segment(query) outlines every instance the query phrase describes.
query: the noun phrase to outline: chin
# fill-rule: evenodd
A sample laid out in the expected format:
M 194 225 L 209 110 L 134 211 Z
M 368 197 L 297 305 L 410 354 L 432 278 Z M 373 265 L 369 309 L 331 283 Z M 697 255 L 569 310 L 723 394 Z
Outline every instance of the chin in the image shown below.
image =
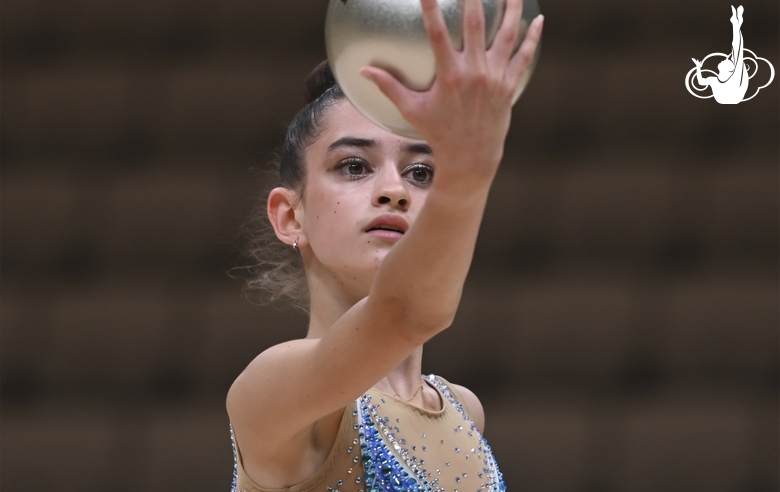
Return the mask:
M 378 270 L 385 258 L 389 252 L 389 248 L 380 248 L 382 249 L 377 249 L 372 253 L 371 264 L 372 269 L 374 274 Z

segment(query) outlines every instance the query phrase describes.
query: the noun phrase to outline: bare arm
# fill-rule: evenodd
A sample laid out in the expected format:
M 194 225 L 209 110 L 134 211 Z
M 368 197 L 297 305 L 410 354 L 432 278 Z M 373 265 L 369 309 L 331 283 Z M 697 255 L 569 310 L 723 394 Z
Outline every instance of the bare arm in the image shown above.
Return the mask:
M 387 73 L 375 68 L 364 72 L 394 101 L 406 118 L 416 126 L 434 150 L 437 164 L 436 175 L 424 205 L 412 227 L 386 256 L 375 277 L 368 296 L 349 309 L 320 339 L 296 340 L 268 349 L 253 361 L 231 387 L 227 403 L 232 422 L 255 446 L 257 453 L 268 452 L 293 439 L 319 419 L 344 407 L 392 370 L 424 342 L 451 325 L 471 261 L 490 186 L 497 170 L 509 124 L 512 92 L 531 59 L 541 32 L 541 19 L 535 23 L 519 52 L 512 56 L 520 19 L 521 0 L 510 0 L 498 40 L 487 54 L 484 49 L 484 19 L 480 0 L 467 0 L 465 11 L 465 52 L 454 52 L 435 0 L 422 0 L 426 24 L 437 58 L 437 82 L 424 94 L 409 91 Z

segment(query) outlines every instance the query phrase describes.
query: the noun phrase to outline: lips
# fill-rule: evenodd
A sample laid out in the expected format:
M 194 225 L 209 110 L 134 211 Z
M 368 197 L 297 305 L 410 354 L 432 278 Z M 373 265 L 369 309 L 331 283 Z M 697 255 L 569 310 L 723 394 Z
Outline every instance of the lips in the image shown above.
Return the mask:
M 393 214 L 384 214 L 377 217 L 370 222 L 366 228 L 365 232 L 377 237 L 389 239 L 399 239 L 408 230 L 409 226 L 405 219 L 399 215 Z

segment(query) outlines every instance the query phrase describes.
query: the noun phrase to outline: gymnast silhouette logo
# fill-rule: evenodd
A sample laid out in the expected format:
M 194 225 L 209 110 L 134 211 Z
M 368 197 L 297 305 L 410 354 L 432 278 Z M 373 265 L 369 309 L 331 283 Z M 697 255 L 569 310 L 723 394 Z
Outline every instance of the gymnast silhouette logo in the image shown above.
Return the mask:
M 770 62 L 744 47 L 744 43 L 741 31 L 744 9 L 741 5 L 735 10 L 732 5 L 732 15 L 730 19 L 732 26 L 732 52 L 728 55 L 721 53 L 712 53 L 700 61 L 692 59 L 696 66 L 687 73 L 685 80 L 686 87 L 690 93 L 696 97 L 704 99 L 714 97 L 719 104 L 735 104 L 752 99 L 762 89 L 770 84 L 774 77 L 774 68 Z M 749 97 L 745 98 L 748 88 L 749 82 L 758 72 L 759 60 L 767 63 L 770 73 L 769 80 L 763 85 L 757 88 Z M 703 69 L 702 66 L 709 58 L 722 59 L 717 66 L 719 73 L 707 69 Z M 708 95 L 700 95 L 695 92 L 707 92 L 708 87 L 713 92 Z M 702 74 L 711 75 L 706 77 Z

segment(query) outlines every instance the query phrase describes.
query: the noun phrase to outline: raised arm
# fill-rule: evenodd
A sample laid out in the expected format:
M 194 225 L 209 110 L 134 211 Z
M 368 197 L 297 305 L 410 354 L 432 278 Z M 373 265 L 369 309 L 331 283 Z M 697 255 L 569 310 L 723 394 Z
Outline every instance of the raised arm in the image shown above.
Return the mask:
M 257 357 L 235 382 L 228 396 L 228 412 L 243 436 L 248 436 L 260 453 L 292 441 L 310 439 L 311 428 L 318 419 L 338 411 L 394 369 L 418 347 L 451 324 L 457 308 L 474 249 L 489 190 L 499 164 L 510 119 L 512 94 L 531 60 L 541 33 L 541 19 L 536 19 L 519 51 L 513 55 L 519 28 L 522 0 L 508 0 L 503 24 L 490 51 L 484 52 L 484 16 L 480 0 L 466 0 L 464 16 L 464 52 L 454 52 L 436 0 L 422 0 L 425 23 L 437 58 L 437 78 L 431 89 L 421 94 L 407 89 L 388 73 L 376 68 L 365 68 L 363 74 L 376 82 L 424 137 L 436 155 L 436 174 L 424 205 L 411 229 L 388 252 L 377 272 L 367 297 L 358 302 L 334 323 L 321 338 L 292 341 L 272 348 Z
M 422 93 L 409 90 L 383 70 L 372 67 L 362 69 L 399 108 L 406 119 L 416 127 L 433 149 L 437 160 L 436 176 L 424 209 L 420 214 L 414 228 L 388 255 L 377 275 L 369 300 L 399 297 L 419 315 L 430 312 L 448 322 L 454 314 L 471 260 L 489 189 L 501 159 L 511 114 L 511 99 L 520 77 L 532 59 L 541 31 L 542 19 L 537 19 L 521 49 L 512 57 L 516 44 L 522 5 L 520 1 L 510 1 L 500 30 L 490 52 L 485 52 L 482 2 L 466 2 L 464 14 L 464 52 L 457 52 L 452 47 L 443 18 L 434 0 L 423 2 L 424 18 L 437 62 L 435 83 L 429 91 Z M 413 272 L 414 279 L 398 273 L 402 264 L 404 271 Z

